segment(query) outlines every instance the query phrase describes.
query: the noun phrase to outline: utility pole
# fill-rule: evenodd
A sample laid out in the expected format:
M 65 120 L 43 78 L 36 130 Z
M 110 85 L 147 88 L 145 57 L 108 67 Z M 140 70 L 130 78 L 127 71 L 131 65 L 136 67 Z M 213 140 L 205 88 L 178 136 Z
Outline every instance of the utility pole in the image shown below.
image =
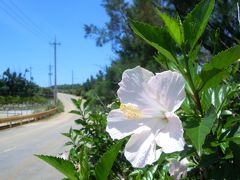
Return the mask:
M 53 86 L 52 85 L 52 78 L 51 77 L 53 73 L 52 72 L 52 65 L 50 63 L 49 68 L 49 74 L 48 72 L 49 78 L 49 87 Z
M 54 49 L 54 102 L 56 106 L 57 102 L 57 58 L 56 54 L 57 55 L 56 53 L 57 49 L 57 45 L 61 45 L 61 43 L 58 43 L 56 40 L 56 36 L 54 42 L 50 43 L 50 45 L 53 45 Z
M 72 69 L 72 88 L 73 90 L 74 78 L 74 73 Z

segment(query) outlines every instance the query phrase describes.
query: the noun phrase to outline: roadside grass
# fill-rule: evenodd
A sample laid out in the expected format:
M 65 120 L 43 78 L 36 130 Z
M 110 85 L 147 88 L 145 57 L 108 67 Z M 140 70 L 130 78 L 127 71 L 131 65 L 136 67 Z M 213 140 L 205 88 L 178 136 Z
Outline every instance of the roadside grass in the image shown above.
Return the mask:
M 58 113 L 63 112 L 64 112 L 64 106 L 62 102 L 58 99 L 57 102 L 57 106 L 56 104 L 57 111 Z

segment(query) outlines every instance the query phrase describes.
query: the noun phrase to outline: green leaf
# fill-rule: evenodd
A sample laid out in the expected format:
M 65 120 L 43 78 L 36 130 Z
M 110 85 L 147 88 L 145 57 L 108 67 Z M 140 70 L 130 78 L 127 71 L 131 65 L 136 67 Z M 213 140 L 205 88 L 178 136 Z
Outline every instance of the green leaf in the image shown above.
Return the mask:
M 125 140 L 126 139 L 122 139 L 111 147 L 100 159 L 97 163 L 95 169 L 96 179 L 99 180 L 106 180 L 109 174 L 115 160 Z
M 34 155 L 36 156 L 49 164 L 55 168 L 60 172 L 72 180 L 76 180 L 78 179 L 76 175 L 76 171 L 74 166 L 70 161 L 62 159 L 62 158 L 52 156 L 42 155 Z
M 129 176 L 135 176 L 140 175 L 144 173 L 144 170 L 142 169 L 136 169 L 130 173 Z
M 213 126 L 214 122 L 217 117 L 215 110 L 213 106 L 211 106 L 206 114 L 204 118 L 202 118 L 200 123 L 199 126 L 187 129 L 186 128 L 186 133 L 188 137 L 189 137 L 192 142 L 193 145 L 196 149 L 199 155 L 202 153 L 202 147 L 205 141 L 206 137 L 210 132 Z
M 163 13 L 157 9 L 156 8 L 157 13 L 161 18 L 164 22 L 167 28 L 169 33 L 171 36 L 179 46 L 180 47 L 181 47 L 184 41 L 184 34 L 182 25 L 180 19 L 178 20 L 171 17 L 166 14 Z
M 151 180 L 155 179 L 154 178 L 154 174 L 156 173 L 158 166 L 158 164 L 157 164 L 153 166 L 148 169 L 145 173 L 142 179 Z
M 159 53 L 155 55 L 154 58 L 159 64 L 160 62 L 160 64 L 163 68 L 164 69 L 168 69 L 174 71 L 177 69 L 176 63 L 168 60 L 167 58 L 160 53 Z
M 85 126 L 89 124 L 86 122 L 87 121 L 82 119 L 79 119 L 75 120 L 76 125 L 77 124 L 81 124 L 79 125 Z
M 211 59 L 211 61 L 203 66 L 203 70 L 206 71 L 211 70 L 215 68 L 216 69 L 225 69 L 230 65 L 232 64 L 239 59 L 240 59 L 240 45 L 237 45 L 233 47 L 225 50 L 219 53 Z
M 212 60 L 208 63 L 203 66 L 200 76 L 202 80 L 202 85 L 201 90 L 203 90 L 209 87 L 213 87 L 220 83 L 228 74 L 228 73 L 226 70 L 228 67 L 239 59 L 240 59 L 240 46 L 238 45 L 234 47 L 233 47 L 221 52 L 212 58 Z
M 81 105 L 82 99 L 77 99 L 79 100 L 72 98 L 71 99 L 75 106 L 79 109 Z
M 88 162 L 88 157 L 86 148 L 82 148 L 84 149 L 81 149 L 80 156 L 80 167 L 79 176 L 80 180 L 88 180 L 90 175 L 90 170 Z
M 219 85 L 222 80 L 227 78 L 230 75 L 227 72 L 227 71 L 222 70 L 218 69 L 214 69 L 216 68 L 209 70 L 205 70 L 203 69 L 200 75 L 201 81 L 199 87 L 199 91 L 201 92 L 211 87 L 215 87 Z
M 130 24 L 132 29 L 135 33 L 149 44 L 155 48 L 164 56 L 171 61 L 175 63 L 177 61 L 173 54 L 172 53 L 171 54 L 173 46 L 172 48 L 171 38 L 167 32 L 164 28 L 160 28 L 147 24 L 132 20 Z
M 185 38 L 190 47 L 190 49 L 194 49 L 193 48 L 201 36 L 205 29 L 212 11 L 214 7 L 215 1 L 213 0 L 203 0 L 198 4 L 197 4 L 193 10 L 187 15 L 183 23 L 184 28 Z
M 71 110 L 70 113 L 77 114 L 77 115 L 81 115 L 81 114 L 79 110 Z
M 217 86 L 214 88 L 209 88 L 204 91 L 201 98 L 201 103 L 204 109 L 207 110 L 212 104 L 215 108 L 217 113 L 219 113 L 218 116 L 220 115 L 225 106 L 227 99 L 228 96 L 230 91 L 229 90 L 229 86 L 224 85 L 222 86 Z

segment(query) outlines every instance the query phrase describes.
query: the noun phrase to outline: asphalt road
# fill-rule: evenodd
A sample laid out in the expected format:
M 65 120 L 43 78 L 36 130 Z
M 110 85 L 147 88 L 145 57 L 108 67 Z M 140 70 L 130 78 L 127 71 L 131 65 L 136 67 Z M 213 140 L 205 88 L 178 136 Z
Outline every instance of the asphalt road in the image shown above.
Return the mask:
M 76 98 L 73 96 L 59 93 L 58 96 L 63 103 L 65 107 L 65 112 L 55 115 L 47 119 L 17 127 L 0 131 L 0 180 L 29 180 L 27 179 L 36 180 L 49 180 L 62 179 L 63 177 L 58 171 L 51 167 L 47 164 L 33 155 L 34 154 L 57 155 L 64 152 L 68 149 L 63 145 L 67 140 L 67 138 L 60 134 L 63 132 L 68 132 L 69 128 L 75 126 L 74 121 L 78 116 L 67 112 L 73 109 L 75 109 L 75 107 L 71 101 L 71 98 Z

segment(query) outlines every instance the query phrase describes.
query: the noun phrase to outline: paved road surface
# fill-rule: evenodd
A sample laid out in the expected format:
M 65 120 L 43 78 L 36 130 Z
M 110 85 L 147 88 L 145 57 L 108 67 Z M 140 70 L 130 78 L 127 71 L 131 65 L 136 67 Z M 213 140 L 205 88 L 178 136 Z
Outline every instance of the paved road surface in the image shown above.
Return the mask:
M 67 139 L 60 133 L 64 132 L 68 132 L 69 128 L 74 126 L 74 121 L 77 117 L 76 115 L 68 113 L 71 110 L 75 108 L 71 101 L 74 96 L 59 93 L 58 95 L 60 100 L 62 101 L 65 107 L 65 112 L 56 115 L 48 119 L 28 124 L 10 129 L 0 131 L 0 180 L 29 180 L 27 179 L 36 180 L 51 180 L 60 179 L 64 177 L 54 169 L 40 159 L 36 158 L 33 154 L 39 154 L 58 155 L 66 150 L 67 147 L 63 146 Z

